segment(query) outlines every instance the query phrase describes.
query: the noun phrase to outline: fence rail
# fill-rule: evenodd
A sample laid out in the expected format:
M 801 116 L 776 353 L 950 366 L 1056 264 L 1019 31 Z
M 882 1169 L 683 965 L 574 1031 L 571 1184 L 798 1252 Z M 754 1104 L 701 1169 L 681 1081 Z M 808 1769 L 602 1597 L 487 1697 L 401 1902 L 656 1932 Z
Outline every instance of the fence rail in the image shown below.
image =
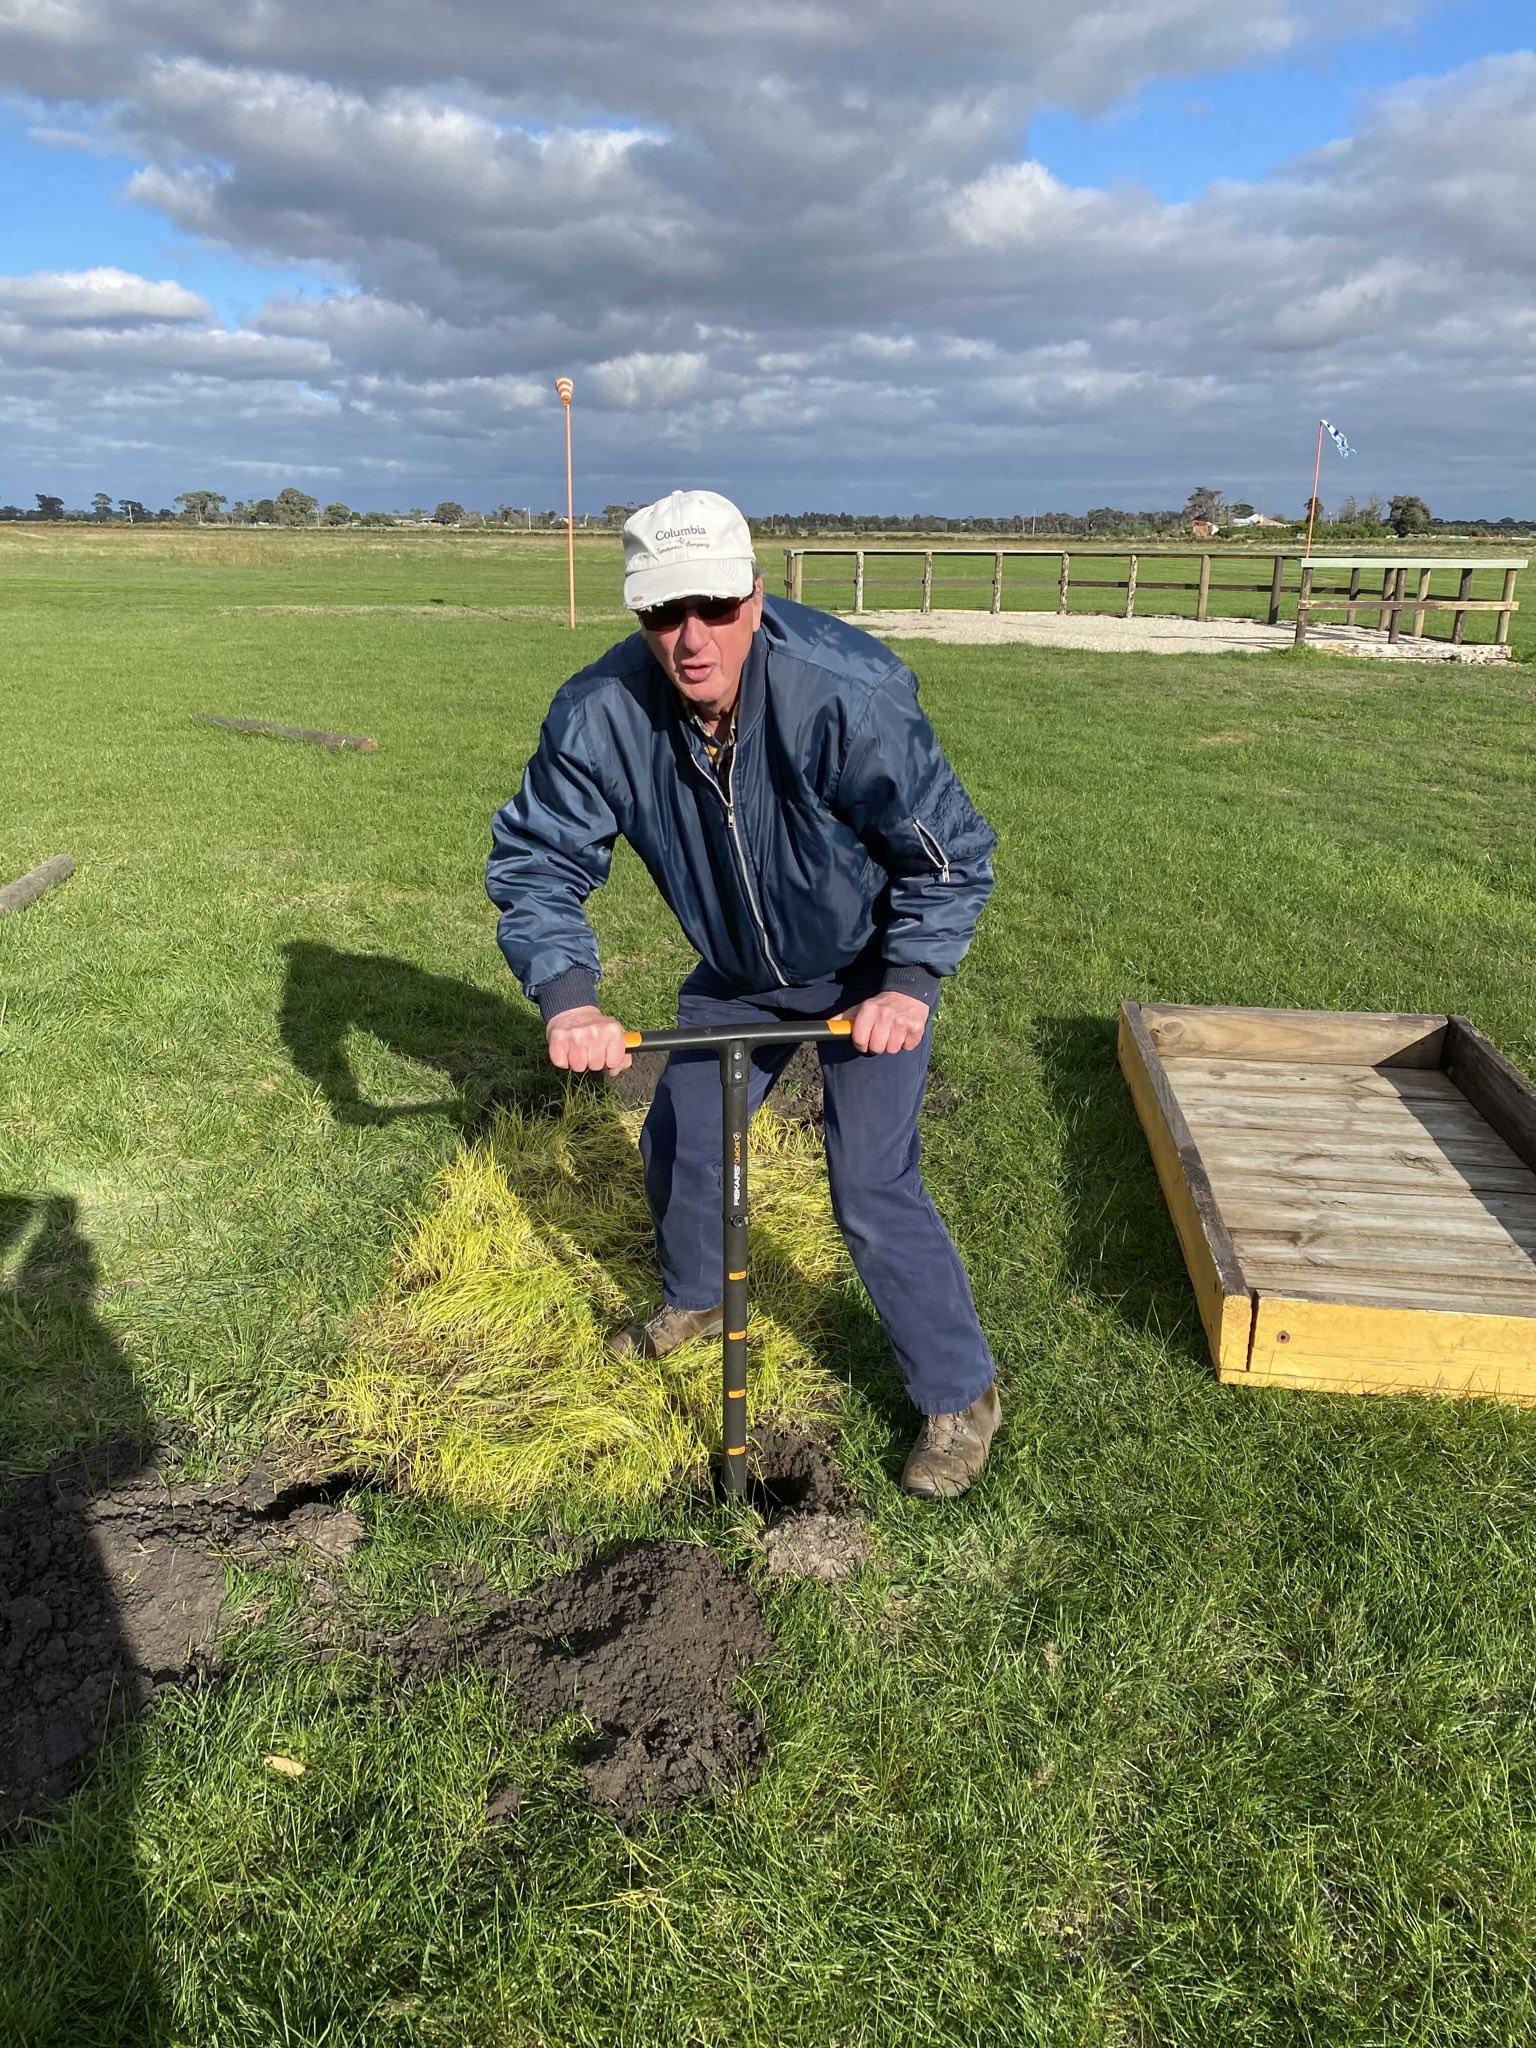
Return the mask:
M 911 590 L 911 577 L 870 576 L 867 564 L 922 560 L 921 612 L 931 612 L 935 589 L 990 589 L 990 611 L 1002 612 L 1007 562 L 1052 562 L 1059 565 L 1053 578 L 1015 576 L 1011 588 L 1057 589 L 1056 614 L 1067 615 L 1073 591 L 1124 591 L 1123 617 L 1134 618 L 1139 595 L 1149 592 L 1194 592 L 1196 622 L 1206 622 L 1212 597 L 1259 595 L 1267 600 L 1266 623 L 1278 627 L 1287 598 L 1295 597 L 1295 644 L 1304 645 L 1315 612 L 1344 611 L 1347 625 L 1355 625 L 1361 612 L 1375 611 L 1378 630 L 1386 628 L 1390 642 L 1401 638 L 1403 615 L 1413 613 L 1412 638 L 1422 638 L 1428 613 L 1452 612 L 1451 642 L 1460 644 L 1471 612 L 1496 613 L 1495 643 L 1507 645 L 1518 571 L 1527 566 L 1527 558 L 1468 559 L 1430 556 L 1314 556 L 1285 552 L 1257 557 L 1252 551 L 1165 550 L 1154 553 L 1094 550 L 1032 549 L 789 548 L 785 550 L 785 596 L 802 599 L 806 561 L 852 561 L 854 614 L 862 613 L 871 588 Z M 1199 568 L 1194 580 L 1142 580 L 1140 568 L 1198 554 Z M 1262 583 L 1212 581 L 1212 564 L 1231 562 L 1254 568 L 1257 559 L 1270 562 L 1270 572 Z M 1501 599 L 1472 598 L 1472 576 L 1479 570 L 1504 572 Z M 1090 565 L 1105 560 L 1127 560 L 1127 575 L 1115 579 L 1074 574 L 1074 560 Z M 989 559 L 991 576 L 935 575 L 935 564 Z M 1437 570 L 1460 573 L 1456 594 L 1433 596 L 1429 580 Z M 1363 572 L 1382 572 L 1381 595 L 1361 589 Z M 1350 572 L 1347 585 L 1319 585 L 1317 574 Z M 1417 588 L 1405 595 L 1408 573 L 1417 571 Z M 1287 581 L 1294 564 L 1295 582 Z

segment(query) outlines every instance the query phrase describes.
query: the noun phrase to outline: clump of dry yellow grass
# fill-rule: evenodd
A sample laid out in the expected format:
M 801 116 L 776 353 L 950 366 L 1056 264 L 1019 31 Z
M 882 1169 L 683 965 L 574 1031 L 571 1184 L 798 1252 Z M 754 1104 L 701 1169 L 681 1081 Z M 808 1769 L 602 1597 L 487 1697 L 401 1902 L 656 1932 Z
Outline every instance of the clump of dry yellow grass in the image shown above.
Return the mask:
M 502 1111 L 486 1138 L 466 1149 L 437 1179 L 432 1207 L 401 1253 L 389 1292 L 362 1320 L 352 1355 L 327 1388 L 322 1433 L 340 1456 L 384 1472 L 416 1492 L 467 1507 L 522 1506 L 542 1496 L 570 1495 L 622 1505 L 657 1496 L 674 1477 L 702 1465 L 719 1442 L 719 1339 L 700 1340 L 659 1361 L 618 1361 L 605 1348 L 608 1331 L 658 1299 L 654 1257 L 637 1148 L 639 1117 L 575 1089 L 558 1117 Z M 769 1115 L 759 1115 L 751 1133 L 752 1293 L 750 1399 L 753 1422 L 803 1417 L 830 1404 L 833 1384 L 817 1360 L 831 1289 L 847 1269 L 826 1192 L 822 1150 L 814 1132 Z

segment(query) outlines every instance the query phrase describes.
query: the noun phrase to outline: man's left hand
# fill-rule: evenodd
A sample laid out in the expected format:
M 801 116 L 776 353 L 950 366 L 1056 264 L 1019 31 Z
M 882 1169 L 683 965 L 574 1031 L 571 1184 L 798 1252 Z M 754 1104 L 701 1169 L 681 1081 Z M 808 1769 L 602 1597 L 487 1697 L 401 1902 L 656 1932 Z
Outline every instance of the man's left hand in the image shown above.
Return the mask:
M 928 1023 L 929 1007 L 917 998 L 900 992 L 885 991 L 838 1015 L 851 1019 L 853 1044 L 860 1053 L 898 1053 L 913 1050 L 920 1045 Z

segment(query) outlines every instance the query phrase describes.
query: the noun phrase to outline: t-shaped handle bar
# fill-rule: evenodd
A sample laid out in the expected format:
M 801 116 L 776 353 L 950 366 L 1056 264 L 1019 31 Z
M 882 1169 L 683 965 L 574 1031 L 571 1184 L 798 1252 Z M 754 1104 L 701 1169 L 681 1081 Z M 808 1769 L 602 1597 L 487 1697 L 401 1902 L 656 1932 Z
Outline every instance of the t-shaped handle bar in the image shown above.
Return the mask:
M 724 1231 L 723 1288 L 723 1484 L 728 1495 L 739 1496 L 745 1492 L 748 1277 L 747 1125 L 750 1054 L 757 1046 L 843 1038 L 851 1035 L 851 1020 L 838 1018 L 822 1021 L 765 1023 L 747 1032 L 717 1027 L 685 1027 L 623 1034 L 626 1048 L 663 1051 L 718 1051 L 722 1094 L 722 1200 Z

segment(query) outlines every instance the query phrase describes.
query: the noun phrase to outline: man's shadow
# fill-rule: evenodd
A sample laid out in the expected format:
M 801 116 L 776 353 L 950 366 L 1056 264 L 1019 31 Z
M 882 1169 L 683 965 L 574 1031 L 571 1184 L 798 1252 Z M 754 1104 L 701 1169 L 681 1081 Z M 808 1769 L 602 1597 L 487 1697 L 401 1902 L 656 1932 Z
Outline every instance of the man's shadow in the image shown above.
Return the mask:
M 553 1109 L 565 1096 L 565 1082 L 548 1063 L 536 1013 L 466 982 L 430 973 L 410 963 L 384 955 L 347 953 L 314 941 L 290 942 L 278 1018 L 280 1033 L 296 1069 L 323 1090 L 338 1123 L 374 1127 L 414 1115 L 442 1114 L 472 1135 L 500 1102 Z M 353 1032 L 368 1033 L 397 1054 L 440 1071 L 451 1094 L 407 1105 L 370 1102 L 362 1091 L 347 1045 Z
M 1045 1091 L 1062 1134 L 1060 1179 L 1067 1205 L 1063 1265 L 1073 1287 L 1109 1305 L 1132 1327 L 1183 1340 L 1193 1355 L 1205 1358 L 1204 1342 L 1177 1239 L 1128 1087 L 1117 1063 L 1116 1021 L 1096 1016 L 1037 1016 L 1030 1036 L 1041 1065 Z
M 34 1970 L 0 1952 L 0 2040 L 163 2040 L 164 2019 L 132 1843 L 136 1774 L 131 1747 L 114 1746 L 110 1782 L 92 1792 L 84 1809 L 66 1812 L 61 1804 L 85 1780 L 101 1741 L 113 1734 L 141 1685 L 92 1528 L 91 1497 L 143 1469 L 150 1430 L 129 1362 L 97 1313 L 98 1272 L 95 1254 L 69 1197 L 4 1195 L 0 1197 L 0 1851 L 6 1900 L 0 1928 L 20 1930 L 14 1901 L 26 1896 L 24 1939 L 53 1962 Z

